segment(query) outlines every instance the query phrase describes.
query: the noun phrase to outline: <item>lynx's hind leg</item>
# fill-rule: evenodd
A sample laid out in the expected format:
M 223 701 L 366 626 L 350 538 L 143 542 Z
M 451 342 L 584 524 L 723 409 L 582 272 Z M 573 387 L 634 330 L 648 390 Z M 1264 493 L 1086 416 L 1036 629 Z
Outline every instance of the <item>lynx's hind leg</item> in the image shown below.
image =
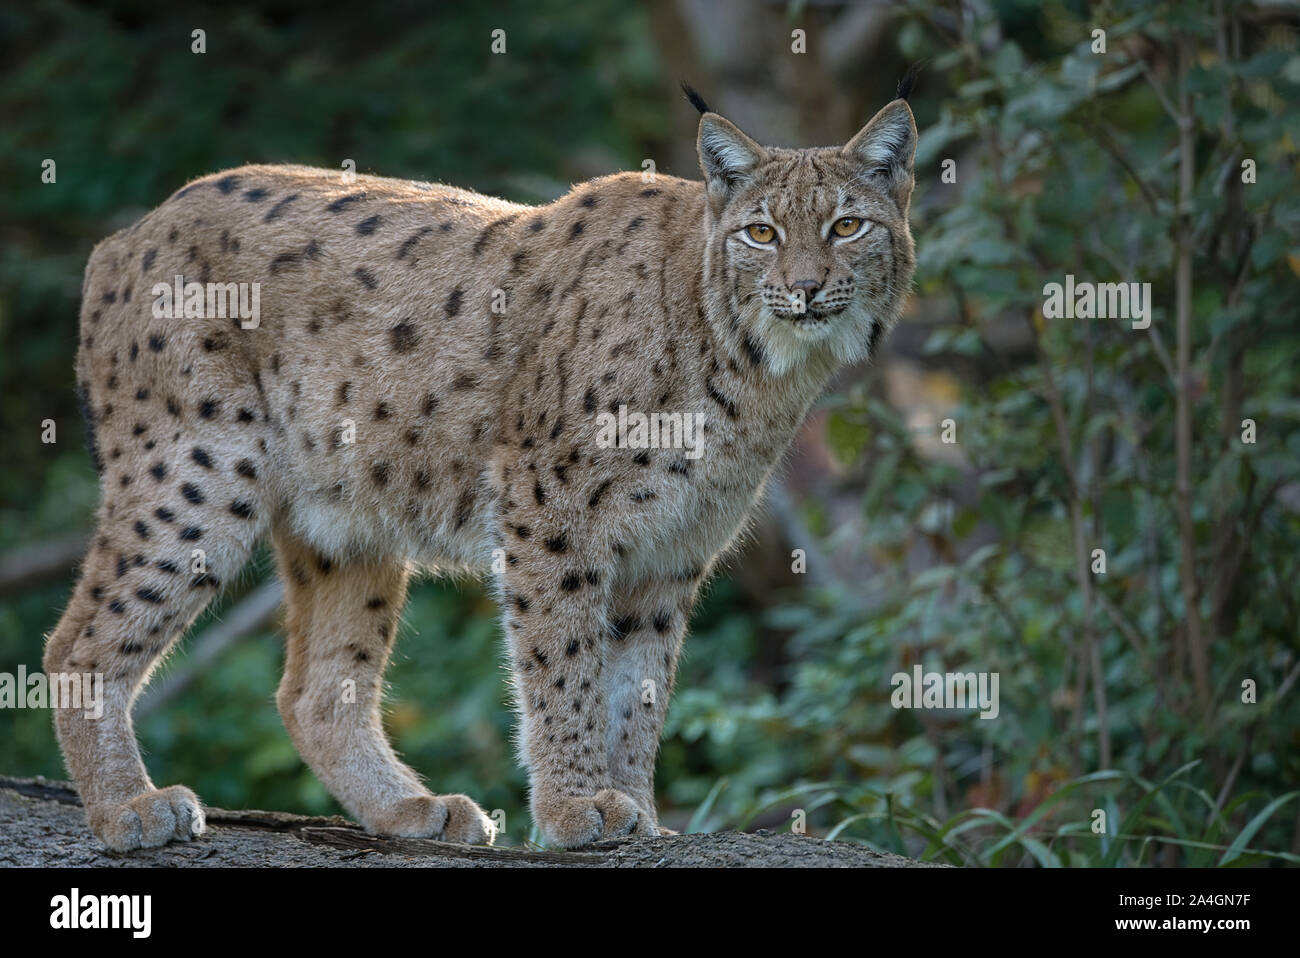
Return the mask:
M 232 466 L 177 442 L 167 452 L 136 460 L 133 465 L 111 467 L 103 476 L 103 495 L 97 527 L 70 604 L 45 645 L 44 667 L 52 687 L 65 678 L 81 677 L 83 690 L 99 675 L 102 684 L 98 702 L 55 703 L 55 725 L 67 768 L 75 780 L 93 832 L 113 850 L 124 851 L 188 839 L 204 831 L 204 816 L 196 795 L 184 786 L 155 789 L 143 764 L 132 726 L 130 710 L 152 671 L 202 609 L 245 564 L 264 526 L 266 510 L 257 485 L 238 476 Z
M 474 801 L 463 795 L 433 795 L 394 752 L 383 730 L 381 712 L 383 674 L 395 638 L 408 579 L 408 565 L 392 558 L 336 563 L 318 554 L 308 545 L 286 530 L 277 530 L 274 537 L 280 572 L 286 588 L 288 633 L 285 672 L 276 698 L 284 724 L 304 760 L 339 803 L 371 833 L 407 837 L 427 837 L 472 844 L 492 844 L 496 827 Z

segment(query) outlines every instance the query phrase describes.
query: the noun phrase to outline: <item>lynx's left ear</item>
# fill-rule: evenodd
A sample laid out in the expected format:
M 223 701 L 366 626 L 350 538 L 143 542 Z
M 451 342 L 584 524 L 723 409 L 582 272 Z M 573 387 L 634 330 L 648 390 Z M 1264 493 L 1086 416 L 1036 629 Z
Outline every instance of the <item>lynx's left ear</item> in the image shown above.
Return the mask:
M 913 161 L 917 139 L 917 132 L 912 112 L 904 99 L 897 99 L 881 109 L 871 121 L 843 147 L 843 153 L 859 165 L 866 176 L 885 180 L 889 189 L 909 194 L 913 184 Z

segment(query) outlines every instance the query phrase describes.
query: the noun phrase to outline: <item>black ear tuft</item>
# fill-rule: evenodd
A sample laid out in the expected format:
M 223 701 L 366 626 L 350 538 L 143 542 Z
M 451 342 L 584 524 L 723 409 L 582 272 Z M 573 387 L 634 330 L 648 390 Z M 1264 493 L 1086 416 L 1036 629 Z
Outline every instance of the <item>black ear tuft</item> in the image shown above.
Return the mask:
M 697 91 L 683 80 L 681 87 L 686 97 L 693 106 L 702 114 L 712 112 L 709 107 Z
M 896 92 L 896 99 L 907 100 L 912 92 L 918 75 L 922 67 L 922 63 L 918 61 L 913 63 L 908 69 L 904 75 L 898 82 Z

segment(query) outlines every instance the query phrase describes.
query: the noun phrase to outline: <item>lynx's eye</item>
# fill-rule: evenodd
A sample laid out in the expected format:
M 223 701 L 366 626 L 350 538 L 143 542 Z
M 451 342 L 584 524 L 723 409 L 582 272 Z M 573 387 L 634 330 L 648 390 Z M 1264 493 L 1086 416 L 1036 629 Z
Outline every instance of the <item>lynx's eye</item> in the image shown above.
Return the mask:
M 842 238 L 846 238 L 854 236 L 861 230 L 863 222 L 860 218 L 854 217 L 843 217 L 836 221 L 833 225 L 832 229 L 835 235 Z
M 746 228 L 746 232 L 749 238 L 758 244 L 764 245 L 772 243 L 776 237 L 776 232 L 774 228 L 767 224 L 757 223 L 751 225 Z

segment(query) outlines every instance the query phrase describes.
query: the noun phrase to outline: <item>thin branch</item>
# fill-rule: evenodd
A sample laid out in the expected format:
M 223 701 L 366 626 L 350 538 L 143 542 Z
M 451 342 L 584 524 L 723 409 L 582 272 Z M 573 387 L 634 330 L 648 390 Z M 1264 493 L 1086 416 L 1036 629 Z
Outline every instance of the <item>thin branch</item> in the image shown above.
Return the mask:
M 1157 213 L 1160 198 L 1156 192 L 1136 170 L 1107 126 L 1101 122 L 1088 123 L 1088 127 L 1095 136 L 1099 145 L 1108 152 L 1123 169 L 1139 188 L 1139 192 L 1152 213 Z
M 1200 591 L 1196 574 L 1196 538 L 1192 512 L 1192 408 L 1193 404 L 1191 375 L 1192 347 L 1192 250 L 1189 219 L 1193 203 L 1195 166 L 1194 131 L 1191 122 L 1180 122 L 1178 127 L 1179 161 L 1178 213 L 1175 219 L 1176 258 L 1175 263 L 1176 365 L 1178 387 L 1176 394 L 1176 493 L 1180 554 L 1179 568 L 1188 649 L 1196 691 L 1207 723 L 1212 717 L 1214 709 L 1209 677 L 1208 653 L 1199 609 Z M 1180 103 L 1183 117 L 1190 117 L 1190 94 L 1186 77 L 1191 68 L 1192 52 L 1187 37 L 1179 37 Z
M 22 591 L 34 585 L 66 575 L 73 571 L 86 550 L 87 536 L 81 532 L 45 541 L 17 547 L 0 556 L 0 594 L 9 594 Z
M 1180 126 L 1184 125 L 1184 118 L 1187 114 L 1178 110 L 1158 82 L 1146 61 L 1140 59 L 1139 61 L 1143 75 L 1154 92 L 1163 107 L 1176 124 Z

